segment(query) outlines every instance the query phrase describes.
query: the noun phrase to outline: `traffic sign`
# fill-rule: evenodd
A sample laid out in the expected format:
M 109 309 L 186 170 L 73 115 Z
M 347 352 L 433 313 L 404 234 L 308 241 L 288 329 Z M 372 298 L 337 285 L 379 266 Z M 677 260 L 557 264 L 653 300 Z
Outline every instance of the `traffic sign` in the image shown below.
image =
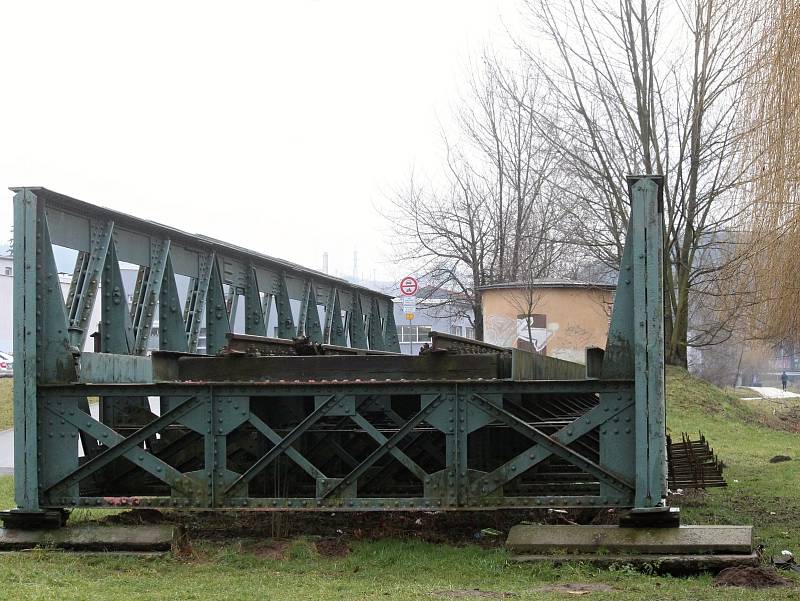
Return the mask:
M 400 285 L 400 290 L 402 295 L 407 296 L 414 296 L 418 289 L 418 282 L 414 277 L 410 276 L 406 276 L 401 280 Z
M 404 296 L 402 300 L 402 305 L 404 313 L 416 313 L 416 296 Z
M 406 313 L 405 316 L 408 321 L 412 321 L 414 317 L 414 313 Z

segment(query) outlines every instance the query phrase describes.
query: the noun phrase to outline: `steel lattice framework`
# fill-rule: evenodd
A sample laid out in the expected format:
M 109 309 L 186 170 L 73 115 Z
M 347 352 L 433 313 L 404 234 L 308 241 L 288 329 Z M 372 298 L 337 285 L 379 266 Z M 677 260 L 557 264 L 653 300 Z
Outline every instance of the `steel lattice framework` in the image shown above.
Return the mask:
M 52 519 L 62 508 L 111 506 L 309 510 L 336 508 L 352 510 L 602 506 L 652 508 L 663 505 L 666 481 L 663 360 L 661 180 L 653 176 L 631 178 L 632 215 L 605 352 L 592 350 L 587 369 L 523 353 L 449 338 L 431 353 L 417 357 L 400 356 L 390 297 L 280 260 L 78 201 L 42 188 L 14 188 L 15 220 L 15 509 L 2 515 L 8 525 Z M 78 251 L 67 298 L 61 290 L 53 246 Z M 139 266 L 129 304 L 119 264 Z M 277 338 L 266 337 L 271 310 L 277 312 Z M 308 337 L 306 357 L 288 340 L 300 336 Z M 154 324 L 158 326 L 158 348 L 147 350 Z M 98 296 L 100 321 L 95 334 L 91 320 Z M 206 329 L 206 354 L 197 354 L 201 330 Z M 92 417 L 89 400 L 99 398 L 99 418 Z M 188 289 L 181 294 L 175 275 L 187 278 Z M 234 332 L 238 314 L 243 309 L 243 332 Z M 90 334 L 96 338 L 94 352 L 85 350 Z M 530 380 L 531 373 L 560 378 Z

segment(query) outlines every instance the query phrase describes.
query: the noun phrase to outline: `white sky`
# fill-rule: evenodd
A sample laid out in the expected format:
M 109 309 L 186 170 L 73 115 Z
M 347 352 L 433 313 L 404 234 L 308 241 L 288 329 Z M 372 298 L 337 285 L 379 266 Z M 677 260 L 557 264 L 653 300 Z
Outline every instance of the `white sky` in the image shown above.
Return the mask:
M 360 273 L 393 279 L 404 275 L 405 266 L 394 264 L 386 225 L 373 208 L 406 181 L 412 169 L 435 170 L 441 155 L 440 126 L 448 123 L 470 61 L 488 44 L 505 44 L 508 19 L 517 19 L 515 0 L 284 0 L 280 2 L 44 2 L 27 0 L 0 4 L 0 185 L 7 201 L 0 204 L 0 241 L 10 237 L 12 211 L 8 186 L 37 185 L 192 232 L 198 232 L 319 269 L 324 251 L 329 251 L 331 274 L 351 275 L 354 249 L 358 251 Z

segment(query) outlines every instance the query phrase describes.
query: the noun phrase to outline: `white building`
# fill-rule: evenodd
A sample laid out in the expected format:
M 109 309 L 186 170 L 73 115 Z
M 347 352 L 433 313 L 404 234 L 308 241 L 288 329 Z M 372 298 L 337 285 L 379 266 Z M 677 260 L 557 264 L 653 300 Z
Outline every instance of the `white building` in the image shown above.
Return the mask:
M 408 321 L 403 310 L 402 297 L 398 297 L 393 299 L 395 321 L 401 353 L 417 355 L 424 344 L 429 343 L 431 331 L 446 333 L 468 338 L 475 339 L 474 328 L 471 321 L 472 312 L 468 304 L 458 299 L 452 294 L 447 294 L 441 291 L 431 294 L 429 298 L 418 298 L 424 296 L 428 296 L 425 291 L 418 292 L 417 309 L 412 320 Z

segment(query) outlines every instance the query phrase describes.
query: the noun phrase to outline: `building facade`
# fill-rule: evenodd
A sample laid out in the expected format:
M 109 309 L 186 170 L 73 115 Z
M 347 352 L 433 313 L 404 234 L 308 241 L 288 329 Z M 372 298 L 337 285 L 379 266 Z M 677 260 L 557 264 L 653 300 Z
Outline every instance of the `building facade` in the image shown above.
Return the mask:
M 551 279 L 542 279 L 526 283 L 497 284 L 481 288 L 484 319 L 484 340 L 489 343 L 523 349 L 574 362 L 585 363 L 585 347 L 594 346 L 605 348 L 615 288 L 612 284 Z
M 395 324 L 396 324 L 401 353 L 417 355 L 424 344 L 429 343 L 431 331 L 435 331 L 475 339 L 472 321 L 472 312 L 468 304 L 452 295 L 446 295 L 441 292 L 426 299 L 418 298 L 417 303 L 417 309 L 412 320 L 407 320 L 402 305 L 402 297 L 393 298 Z

